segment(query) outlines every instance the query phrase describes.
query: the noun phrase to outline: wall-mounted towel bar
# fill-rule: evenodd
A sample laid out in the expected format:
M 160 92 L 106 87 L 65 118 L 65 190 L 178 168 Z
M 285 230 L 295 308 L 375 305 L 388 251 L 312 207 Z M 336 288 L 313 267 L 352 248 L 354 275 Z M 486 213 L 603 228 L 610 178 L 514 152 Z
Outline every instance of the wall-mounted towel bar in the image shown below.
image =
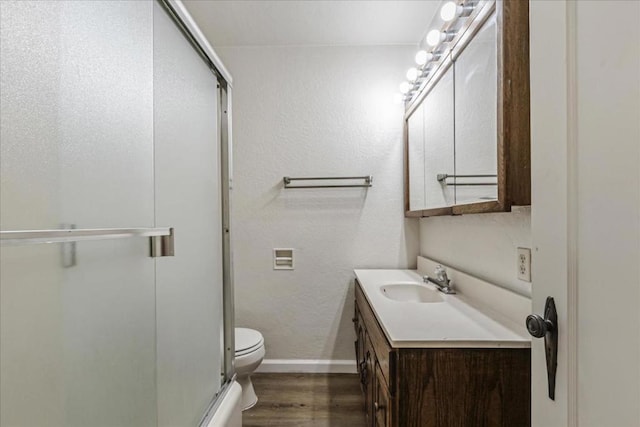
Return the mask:
M 173 228 L 107 228 L 105 229 L 68 229 L 0 231 L 0 246 L 12 246 L 32 244 L 57 243 L 76 242 L 81 241 L 115 239 L 137 237 L 150 237 L 151 253 L 151 257 L 164 256 L 174 256 L 173 239 L 174 235 Z
M 495 182 L 456 182 L 450 183 L 446 181 L 449 178 L 497 178 L 497 175 L 493 174 L 475 174 L 457 175 L 441 174 L 437 174 L 437 179 L 438 181 L 447 185 L 458 186 L 495 186 L 498 184 Z
M 284 188 L 292 189 L 297 188 L 353 188 L 372 187 L 373 176 L 369 175 L 370 176 L 341 177 L 299 177 L 295 178 L 291 177 L 283 177 Z M 340 184 L 329 184 L 307 185 L 291 185 L 291 181 L 315 181 L 320 180 L 338 181 L 343 180 L 356 181 L 361 180 L 365 182 L 361 184 L 348 183 Z

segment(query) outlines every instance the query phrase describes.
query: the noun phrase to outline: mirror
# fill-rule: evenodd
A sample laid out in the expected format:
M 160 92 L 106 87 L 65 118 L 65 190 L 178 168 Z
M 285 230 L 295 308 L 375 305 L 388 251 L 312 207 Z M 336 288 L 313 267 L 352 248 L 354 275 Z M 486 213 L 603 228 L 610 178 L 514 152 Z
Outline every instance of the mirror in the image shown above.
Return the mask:
M 425 199 L 425 180 L 424 173 L 425 169 L 424 158 L 424 119 L 423 104 L 421 104 L 407 120 L 408 160 L 409 190 L 409 207 L 411 211 L 421 210 L 426 208 Z
M 453 67 L 449 67 L 423 101 L 424 109 L 424 165 L 425 187 L 425 209 L 432 209 L 445 208 L 455 203 L 455 187 L 442 182 L 437 179 L 438 174 L 454 174 L 455 167 L 454 160 L 454 77 Z
M 455 77 L 455 177 L 452 182 L 455 186 L 455 204 L 463 204 L 497 199 L 497 151 L 497 57 L 496 53 L 497 39 L 495 14 L 493 14 L 461 53 L 454 63 Z
M 436 73 L 436 77 L 425 86 L 425 92 L 406 120 L 406 131 L 408 202 L 408 211 L 422 211 L 429 210 L 431 214 L 451 213 L 451 206 L 498 200 L 497 172 L 498 168 L 498 82 L 496 14 L 493 13 L 464 47 L 453 55 L 449 54 Z
M 455 203 L 455 186 L 447 185 L 446 181 L 438 181 L 438 174 L 454 174 L 454 78 L 453 67 L 449 67 L 427 94 L 424 99 L 407 120 L 409 190 L 410 200 L 410 210 L 442 209 L 451 206 Z
M 410 193 L 410 210 L 440 209 L 453 205 L 455 201 L 455 187 L 437 180 L 438 174 L 454 174 L 454 79 L 453 70 L 451 66 L 442 76 L 427 94 L 422 103 L 418 106 L 407 120 L 408 144 L 408 166 Z

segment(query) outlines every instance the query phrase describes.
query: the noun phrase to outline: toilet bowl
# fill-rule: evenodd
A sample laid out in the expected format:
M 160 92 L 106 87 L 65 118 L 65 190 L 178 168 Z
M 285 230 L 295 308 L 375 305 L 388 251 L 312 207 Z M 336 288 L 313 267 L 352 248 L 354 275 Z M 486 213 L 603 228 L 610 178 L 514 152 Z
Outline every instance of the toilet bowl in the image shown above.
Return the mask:
M 250 376 L 258 367 L 261 364 L 265 354 L 264 340 L 262 334 L 256 330 L 245 328 L 235 328 L 235 369 L 237 376 L 237 382 L 242 386 L 242 407 L 243 411 L 252 407 L 256 404 L 258 399 L 255 393 Z

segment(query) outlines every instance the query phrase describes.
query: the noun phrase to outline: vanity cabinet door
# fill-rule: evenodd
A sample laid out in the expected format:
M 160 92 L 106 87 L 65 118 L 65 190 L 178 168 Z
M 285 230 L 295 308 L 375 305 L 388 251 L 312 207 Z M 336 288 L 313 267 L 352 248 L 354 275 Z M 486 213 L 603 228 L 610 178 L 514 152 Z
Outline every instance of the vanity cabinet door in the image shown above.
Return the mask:
M 365 346 L 365 331 L 362 326 L 359 326 L 355 343 L 356 356 L 357 368 L 360 379 L 360 383 L 362 391 L 365 392 L 366 382 L 366 369 Z
M 391 399 L 384 380 L 380 367 L 376 362 L 376 368 L 375 373 L 376 379 L 373 400 L 374 426 L 379 427 L 384 427 L 391 426 Z
M 354 343 L 356 358 L 356 365 L 360 380 L 360 386 L 363 393 L 366 391 L 366 379 L 367 375 L 366 358 L 366 332 L 365 325 L 361 316 L 357 303 L 355 306 L 353 322 L 356 335 L 356 340 Z
M 355 353 L 356 357 L 356 365 L 359 375 L 361 371 L 361 367 L 362 357 L 363 351 L 362 350 L 364 342 L 362 335 L 363 331 L 363 325 L 360 320 L 360 316 L 358 308 L 356 303 L 354 310 L 354 316 L 352 320 L 354 324 L 354 330 L 356 337 L 354 344 Z
M 365 402 L 365 408 L 367 415 L 367 425 L 371 426 L 375 424 L 374 416 L 375 416 L 374 408 L 375 388 L 376 384 L 375 358 L 375 354 L 370 340 L 368 334 L 365 333 L 365 358 L 364 369 L 365 373 L 364 378 Z

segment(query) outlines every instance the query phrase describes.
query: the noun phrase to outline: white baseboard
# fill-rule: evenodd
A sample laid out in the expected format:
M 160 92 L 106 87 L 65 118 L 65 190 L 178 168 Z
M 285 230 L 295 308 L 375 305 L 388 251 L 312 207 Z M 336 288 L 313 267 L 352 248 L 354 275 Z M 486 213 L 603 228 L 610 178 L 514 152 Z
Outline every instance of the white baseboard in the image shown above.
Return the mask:
M 310 359 L 265 359 L 256 371 L 259 373 L 346 373 L 353 374 L 357 373 L 355 360 L 336 360 L 330 359 L 326 360 Z

